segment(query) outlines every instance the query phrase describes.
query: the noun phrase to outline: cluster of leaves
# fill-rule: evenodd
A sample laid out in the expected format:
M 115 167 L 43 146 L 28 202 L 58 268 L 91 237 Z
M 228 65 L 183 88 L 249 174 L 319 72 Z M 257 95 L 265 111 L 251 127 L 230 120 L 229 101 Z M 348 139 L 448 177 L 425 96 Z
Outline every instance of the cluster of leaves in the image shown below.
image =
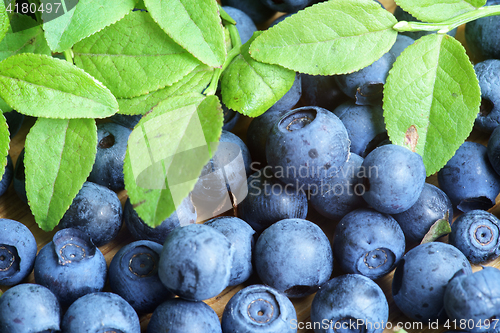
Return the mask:
M 292 85 L 296 72 L 318 75 L 333 75 L 353 72 L 372 64 L 391 48 L 397 37 L 396 18 L 373 0 L 339 0 L 320 3 L 293 15 L 269 30 L 257 33 L 242 46 L 233 21 L 213 0 L 120 0 L 113 1 L 99 0 L 30 0 L 39 10 L 33 18 L 8 11 L 11 0 L 0 1 L 0 105 L 3 112 L 13 110 L 38 118 L 27 137 L 25 149 L 26 187 L 30 207 L 39 226 L 45 230 L 54 229 L 92 169 L 97 145 L 95 118 L 107 118 L 118 112 L 127 115 L 144 115 L 130 136 L 124 168 L 126 190 L 139 215 L 151 226 L 157 226 L 174 211 L 176 206 L 193 188 L 199 174 L 210 158 L 210 143 L 218 141 L 223 123 L 220 101 L 215 93 L 220 86 L 222 100 L 229 108 L 253 117 L 263 113 L 286 93 Z M 392 143 L 406 146 L 422 155 L 429 175 L 439 170 L 467 137 L 479 108 L 480 94 L 473 68 L 461 44 L 448 35 L 434 34 L 417 41 L 398 58 L 390 74 L 384 93 L 384 114 Z M 398 0 L 398 4 L 421 20 L 440 22 L 475 11 L 486 1 L 462 0 L 431 1 Z M 5 165 L 9 139 L 5 118 L 0 116 L 0 165 Z M 61 16 L 56 17 L 42 12 L 47 4 L 63 3 Z M 12 31 L 13 22 L 33 27 L 19 32 Z M 67 61 L 53 57 L 62 51 Z M 148 11 L 133 11 L 141 7 Z

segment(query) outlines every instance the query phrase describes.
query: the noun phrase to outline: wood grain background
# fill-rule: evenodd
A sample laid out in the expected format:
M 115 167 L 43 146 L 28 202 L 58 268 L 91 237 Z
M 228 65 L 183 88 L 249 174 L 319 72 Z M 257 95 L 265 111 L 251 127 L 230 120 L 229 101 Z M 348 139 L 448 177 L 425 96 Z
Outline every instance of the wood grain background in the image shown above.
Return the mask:
M 57 229 L 47 233 L 38 228 L 28 206 L 21 201 L 17 196 L 11 184 L 6 194 L 0 197 L 0 218 L 10 218 L 24 223 L 33 233 L 37 240 L 39 250 L 51 240 Z M 393 323 L 406 323 L 408 332 L 442 332 L 448 330 L 443 327 L 432 329 L 428 327 L 427 323 L 423 323 L 423 330 L 415 326 L 411 329 L 412 321 L 400 313 L 392 299 L 391 290 L 392 273 L 375 282 L 385 291 L 390 307 L 390 314 L 389 321 Z M 109 264 L 114 255 L 120 248 L 134 240 L 124 226 L 116 239 L 110 243 L 100 248 Z M 221 317 L 226 303 L 235 293 L 251 283 L 251 281 L 242 285 L 227 288 L 218 296 L 206 301 L 217 313 Z M 24 146 L 25 138 L 30 128 L 34 123 L 34 118 L 27 117 L 20 131 L 13 139 L 11 143 L 10 154 L 14 163 Z M 310 321 L 309 313 L 313 295 L 304 298 L 292 300 L 297 312 L 298 321 L 305 324 Z M 313 211 L 308 214 L 308 219 L 319 224 L 331 240 L 336 224 L 320 216 Z M 252 119 L 246 117 L 242 117 L 233 131 L 246 142 L 246 130 Z M 486 145 L 488 136 L 478 132 L 473 132 L 468 140 L 479 142 Z M 142 333 L 145 332 L 150 315 L 142 315 L 141 320 Z M 382 0 L 383 4 L 391 11 L 396 7 L 392 1 Z M 500 209 L 497 197 L 497 204 L 490 211 L 499 217 Z M 460 27 L 457 34 L 457 39 L 464 42 L 463 27 Z M 123 204 L 127 196 L 125 191 L 120 191 L 118 195 Z M 428 177 L 427 182 L 437 185 L 437 176 Z M 500 268 L 500 260 L 495 260 L 487 265 Z M 334 276 L 342 274 L 340 268 L 335 263 Z M 34 283 L 33 272 L 24 282 Z M 299 333 L 313 333 L 312 330 L 298 330 Z M 8 287 L 0 286 L 1 291 L 6 291 Z M 473 266 L 474 271 L 478 270 L 481 266 Z M 105 291 L 111 291 L 107 285 Z M 392 331 L 386 329 L 386 333 Z

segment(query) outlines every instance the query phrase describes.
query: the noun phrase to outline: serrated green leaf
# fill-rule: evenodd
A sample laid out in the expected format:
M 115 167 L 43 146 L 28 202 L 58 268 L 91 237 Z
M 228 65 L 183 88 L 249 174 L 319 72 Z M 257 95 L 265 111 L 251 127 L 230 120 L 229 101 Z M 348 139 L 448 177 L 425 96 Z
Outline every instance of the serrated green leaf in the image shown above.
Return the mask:
M 9 112 L 13 110 L 13 108 L 8 105 L 4 100 L 0 98 L 0 111 L 1 109 L 3 113 L 5 113 Z
M 53 52 L 61 52 L 71 47 L 79 41 L 97 32 L 121 19 L 133 9 L 135 5 L 135 0 L 79 0 L 73 8 L 63 15 L 56 18 L 46 13 L 42 14 L 42 18 L 44 22 L 43 26 L 48 44 Z M 53 2 L 52 0 L 42 0 L 42 3 Z
M 316 75 L 329 75 L 350 73 L 366 67 L 376 61 L 391 48 L 397 38 L 397 32 L 391 28 L 398 22 L 393 15 L 381 7 L 377 2 L 370 0 L 337 0 L 323 2 L 309 7 L 295 14 L 266 31 L 253 42 L 250 48 L 250 53 L 253 58 L 261 62 L 280 65 L 298 72 Z
M 161 101 L 175 95 L 180 95 L 188 93 L 202 93 L 210 82 L 213 75 L 213 69 L 210 68 L 204 65 L 200 65 L 193 71 L 187 75 L 180 81 L 172 85 L 145 95 L 129 99 L 118 99 L 120 114 L 132 115 L 139 114 L 144 114 L 150 110 Z
M 66 61 L 38 54 L 19 54 L 10 57 L 0 62 L 0 97 L 20 113 L 36 117 L 57 118 L 104 118 L 112 115 L 118 111 L 118 104 L 115 98 L 108 89 L 88 74 Z
M 199 66 L 200 62 L 175 42 L 156 24 L 148 13 L 137 11 L 129 14 L 125 18 L 76 44 L 73 49 L 75 64 L 105 84 L 117 98 L 133 98 L 169 86 L 178 81 Z
M 222 23 L 219 14 L 217 2 L 214 0 L 172 0 L 168 1 L 156 0 L 144 0 L 145 5 L 153 18 L 164 31 L 176 42 L 202 62 L 211 67 L 221 67 L 226 57 L 224 35 Z
M 27 136 L 25 146 L 25 157 L 24 161 L 26 176 L 26 188 L 29 205 L 39 227 L 46 232 L 52 230 L 59 222 L 91 172 L 97 148 L 97 128 L 94 119 L 51 119 L 39 118 Z
M 434 173 L 442 168 L 468 136 L 471 131 L 480 106 L 481 98 L 479 85 L 472 65 L 462 45 L 451 36 L 440 34 L 432 34 L 421 38 L 407 48 L 398 58 L 389 74 L 384 90 L 384 117 L 391 142 L 408 148 L 422 156 L 428 176 Z
M 0 1 L 0 41 L 3 39 L 7 32 L 9 27 L 9 17 L 5 7 L 4 1 Z
M 172 97 L 161 102 L 149 113 L 144 116 L 130 135 L 124 165 L 125 186 L 131 201 L 140 217 L 150 226 L 156 226 L 172 214 L 180 203 L 192 190 L 203 167 L 210 159 L 208 144 L 218 142 L 221 132 L 223 121 L 221 106 L 216 96 L 204 96 L 200 94 L 189 94 Z
M 256 117 L 262 114 L 277 102 L 292 86 L 294 82 L 296 73 L 294 71 L 275 65 L 258 62 L 251 57 L 249 53 L 249 48 L 251 44 L 262 32 L 256 32 L 250 40 L 241 47 L 241 54 L 237 56 L 223 73 L 221 80 L 221 87 L 222 99 L 225 105 L 229 108 L 251 117 Z
M 23 53 L 33 53 L 51 55 L 51 51 L 44 37 L 44 33 L 41 26 L 35 26 L 32 28 L 19 31 L 14 33 L 10 27 L 5 37 L 0 43 L 0 61 L 1 61 L 13 55 Z M 30 26 L 36 24 L 36 23 L 30 16 L 20 15 L 15 17 L 19 24 Z
M 394 0 L 398 5 L 418 19 L 425 22 L 441 22 L 467 12 L 473 11 L 482 6 L 486 3 L 486 0 L 442 0 L 438 1 L 432 0 Z
M 7 163 L 7 158 L 9 151 L 10 136 L 5 116 L 3 114 L 4 110 L 0 108 L 0 171 L 0 180 L 4 174 Z

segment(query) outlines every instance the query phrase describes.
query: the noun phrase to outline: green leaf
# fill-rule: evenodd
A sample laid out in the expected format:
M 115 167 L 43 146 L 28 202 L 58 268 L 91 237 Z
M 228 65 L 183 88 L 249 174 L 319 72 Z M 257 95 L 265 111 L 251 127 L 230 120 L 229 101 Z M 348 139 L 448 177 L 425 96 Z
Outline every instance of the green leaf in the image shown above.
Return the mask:
M 198 94 L 188 94 L 172 97 L 161 102 L 149 113 L 144 116 L 129 136 L 127 153 L 124 164 L 125 186 L 131 201 L 140 217 L 150 226 L 157 226 L 174 212 L 176 208 L 181 202 L 192 190 L 203 167 L 210 159 L 209 147 L 207 145 L 218 141 L 223 123 L 223 117 L 220 104 L 216 96 L 205 96 Z
M 3 175 L 5 171 L 5 168 L 7 164 L 7 156 L 9 152 L 9 150 L 10 136 L 6 119 L 2 113 L 6 111 L 2 109 L 0 109 L 0 163 L 0 175 Z M 0 176 L 1 180 L 2 176 Z
M 8 105 L 4 100 L 0 98 L 0 111 L 1 109 L 3 113 L 5 113 L 9 112 L 13 110 L 13 108 Z
M 451 227 L 449 222 L 448 221 L 449 217 L 449 213 L 447 212 L 443 218 L 438 220 L 431 226 L 429 230 L 424 237 L 421 242 L 421 244 L 432 242 L 443 236 L 444 236 L 448 234 L 452 232 Z
M 9 57 L 0 63 L 0 96 L 8 104 L 21 113 L 35 117 L 58 118 L 102 118 L 111 116 L 118 111 L 118 104 L 115 98 L 108 89 L 88 74 L 66 61 L 38 54 L 20 54 Z
M 474 121 L 478 113 L 481 100 L 480 88 L 472 65 L 462 45 L 452 37 L 442 34 L 432 34 L 421 38 L 407 48 L 397 59 L 388 77 L 384 90 L 384 117 L 391 142 L 408 148 L 422 156 L 428 176 L 434 173 L 442 168 L 468 136 L 472 129 Z
M 223 73 L 221 81 L 221 87 L 222 99 L 225 105 L 229 108 L 251 117 L 259 116 L 272 106 L 290 89 L 294 82 L 296 73 L 294 71 L 275 65 L 263 63 L 254 60 L 249 53 L 249 48 L 254 39 L 262 33 L 257 31 L 250 40 L 241 47 L 241 54 L 237 56 Z
M 394 0 L 398 5 L 418 19 L 425 22 L 441 22 L 467 12 L 473 11 L 482 6 L 486 3 L 486 0 L 442 0 L 438 1 L 432 0 Z
M 224 36 L 222 23 L 219 14 L 217 2 L 214 0 L 172 0 L 168 1 L 158 0 L 144 0 L 145 5 L 153 18 L 164 31 L 176 42 L 192 54 L 202 62 L 211 67 L 222 67 L 226 56 L 224 45 Z
M 1 61 L 13 55 L 23 53 L 33 53 L 51 55 L 51 52 L 44 37 L 44 33 L 41 26 L 37 25 L 29 29 L 19 31 L 14 33 L 10 27 L 5 37 L 0 43 L 0 61 Z M 19 24 L 27 26 L 35 25 L 36 23 L 30 16 L 20 15 L 15 17 Z
M 213 74 L 213 69 L 210 68 L 204 65 L 200 65 L 193 71 L 187 75 L 180 81 L 172 85 L 145 95 L 129 99 L 118 99 L 119 109 L 119 113 L 129 115 L 144 114 L 161 101 L 175 95 L 179 95 L 189 93 L 202 93 L 210 82 Z
M 196 68 L 200 62 L 172 40 L 153 20 L 148 13 L 137 11 L 129 14 L 125 18 L 76 44 L 73 49 L 75 64 L 105 84 L 117 98 L 130 98 L 146 94 L 171 85 L 181 79 Z
M 39 118 L 27 136 L 25 146 L 25 154 L 26 188 L 29 205 L 37 223 L 42 230 L 50 232 L 59 222 L 91 172 L 97 148 L 97 128 L 94 119 L 51 119 Z
M 143 0 L 138 0 L 135 6 L 133 7 L 136 9 L 140 9 L 147 10 L 146 8 Z
M 0 41 L 3 39 L 8 30 L 9 26 L 9 17 L 7 12 L 6 11 L 5 4 L 3 0 L 1 1 L 0 2 Z
M 316 75 L 329 75 L 350 73 L 366 67 L 376 61 L 391 48 L 397 38 L 397 32 L 391 28 L 398 22 L 393 15 L 381 7 L 377 2 L 370 0 L 338 0 L 321 2 L 295 14 L 266 31 L 253 42 L 250 48 L 250 53 L 256 61 L 280 65 L 298 72 Z
M 106 0 L 79 0 L 73 8 L 66 13 L 54 19 L 52 14 L 42 14 L 42 18 L 44 22 L 43 26 L 49 46 L 55 52 L 61 52 L 71 47 L 77 42 L 97 32 L 115 22 L 121 19 L 135 7 L 135 0 L 116 0 L 112 1 Z M 51 0 L 42 0 L 43 4 L 54 2 Z M 62 11 L 62 7 L 58 10 Z

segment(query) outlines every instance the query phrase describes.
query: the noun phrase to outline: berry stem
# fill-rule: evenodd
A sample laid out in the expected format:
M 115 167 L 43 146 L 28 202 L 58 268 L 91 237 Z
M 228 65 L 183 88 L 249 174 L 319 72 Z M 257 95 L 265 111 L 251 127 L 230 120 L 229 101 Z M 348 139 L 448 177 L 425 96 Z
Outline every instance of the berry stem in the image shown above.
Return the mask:
M 64 50 L 63 53 L 65 57 L 66 61 L 71 62 L 69 63 L 74 64 L 73 59 L 73 53 L 71 47 L 70 49 Z
M 236 47 L 233 47 L 229 52 L 223 65 L 222 68 L 215 68 L 212 78 L 211 82 L 205 91 L 204 94 L 208 96 L 213 95 L 214 95 L 217 89 L 218 84 L 220 77 L 222 73 L 228 66 L 236 56 L 240 54 L 241 45 Z
M 461 25 L 478 19 L 484 17 L 500 15 L 500 5 L 496 5 L 494 6 L 487 6 L 479 8 L 473 11 L 462 14 L 448 20 L 438 23 L 431 23 L 413 22 L 401 21 L 394 25 L 393 29 L 399 32 L 410 31 L 436 31 L 439 33 L 446 33 L 452 30 Z

